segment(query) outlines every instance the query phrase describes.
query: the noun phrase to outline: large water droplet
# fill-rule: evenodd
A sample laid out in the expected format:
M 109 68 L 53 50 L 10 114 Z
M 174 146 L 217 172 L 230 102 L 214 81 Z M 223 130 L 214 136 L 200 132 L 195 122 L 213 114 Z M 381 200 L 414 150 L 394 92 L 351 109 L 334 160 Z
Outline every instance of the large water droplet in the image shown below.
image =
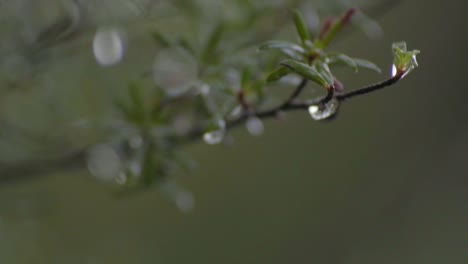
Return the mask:
M 122 60 L 124 53 L 124 46 L 122 38 L 118 30 L 112 28 L 110 29 L 99 29 L 96 33 L 93 40 L 93 52 L 96 59 L 99 64 L 103 66 L 110 66 L 116 64 Z
M 206 143 L 210 145 L 214 145 L 219 144 L 223 141 L 224 137 L 225 134 L 224 129 L 220 129 L 218 130 L 207 132 L 203 135 L 203 138 Z
M 262 135 L 264 131 L 264 126 L 263 121 L 259 118 L 255 116 L 248 118 L 248 120 L 246 122 L 246 127 L 248 131 L 251 135 L 258 136 Z
M 155 83 L 165 90 L 169 95 L 176 96 L 185 93 L 191 88 L 197 79 L 198 72 L 197 63 L 192 57 L 183 50 L 179 48 L 168 48 L 159 52 L 156 57 L 153 67 L 153 75 Z
M 339 102 L 335 100 L 331 100 L 331 101 L 322 106 L 316 105 L 311 105 L 308 110 L 310 114 L 313 119 L 318 121 L 323 120 L 325 120 L 333 116 L 337 111 L 339 106 Z

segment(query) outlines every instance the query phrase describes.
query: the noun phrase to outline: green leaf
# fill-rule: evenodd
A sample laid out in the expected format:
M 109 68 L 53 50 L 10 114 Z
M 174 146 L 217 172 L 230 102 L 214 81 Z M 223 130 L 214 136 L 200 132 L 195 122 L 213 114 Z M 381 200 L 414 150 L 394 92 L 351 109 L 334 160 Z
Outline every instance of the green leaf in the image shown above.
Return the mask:
M 354 61 L 358 67 L 367 69 L 372 70 L 378 73 L 380 73 L 382 72 L 380 68 L 375 64 L 369 61 L 364 59 L 354 58 L 353 59 Z
M 135 108 L 143 108 L 143 97 L 141 89 L 140 84 L 134 81 L 132 82 L 130 82 L 129 86 L 128 86 L 130 98 L 132 103 Z
M 266 80 L 268 81 L 266 82 L 273 82 L 278 80 L 290 73 L 291 73 L 291 70 L 288 68 L 283 66 L 277 69 L 270 74 L 269 75 Z
M 179 38 L 176 40 L 176 44 L 178 45 L 188 53 L 194 58 L 196 58 L 197 57 L 196 52 L 193 46 L 187 39 L 183 38 Z
M 303 44 L 304 46 L 306 42 L 308 40 L 310 40 L 310 38 L 307 26 L 303 17 L 300 11 L 296 10 L 295 9 L 293 13 L 294 15 L 294 19 L 295 25 L 298 35 L 300 38 Z
M 358 68 L 363 68 L 375 71 L 379 73 L 381 73 L 381 69 L 375 64 L 367 60 L 357 58 L 353 58 L 341 53 L 329 53 L 328 56 L 327 62 L 331 65 L 338 64 L 342 64 L 348 66 L 356 70 L 357 72 Z
M 171 40 L 170 40 L 164 35 L 161 32 L 155 31 L 152 33 L 152 37 L 156 42 L 156 43 L 160 45 L 164 48 L 170 47 L 171 45 Z
M 252 76 L 252 68 L 248 66 L 244 68 L 242 73 L 241 76 L 241 87 L 243 88 L 247 87 L 248 83 Z
M 266 42 L 259 47 L 259 50 L 263 51 L 264 50 L 278 49 L 281 50 L 287 50 L 299 53 L 300 54 L 304 54 L 306 53 L 304 49 L 300 46 L 296 44 L 290 42 L 282 41 L 270 41 Z
M 207 62 L 212 61 L 217 57 L 216 52 L 224 32 L 224 25 L 220 22 L 213 30 L 207 39 L 202 54 L 202 58 L 203 62 Z
M 287 60 L 283 62 L 280 64 L 305 78 L 315 82 L 325 87 L 331 86 L 332 84 L 327 81 L 319 72 L 310 66 L 301 62 L 296 61 L 292 60 Z
M 142 88 L 140 83 L 133 81 L 134 82 L 130 82 L 129 87 L 128 85 L 130 99 L 131 101 L 131 111 L 133 115 L 133 119 L 132 121 L 141 125 L 145 122 L 146 117 L 145 98 L 143 94 Z
M 349 57 L 348 55 L 342 54 L 338 54 L 334 59 L 338 62 L 342 63 L 352 68 L 356 71 L 358 71 L 358 66 L 356 62 L 355 62 L 353 58 Z
M 327 64 L 323 63 L 319 63 L 315 65 L 315 66 L 320 75 L 324 78 L 329 85 L 333 85 L 334 81 L 334 79 L 333 75 L 330 70 Z

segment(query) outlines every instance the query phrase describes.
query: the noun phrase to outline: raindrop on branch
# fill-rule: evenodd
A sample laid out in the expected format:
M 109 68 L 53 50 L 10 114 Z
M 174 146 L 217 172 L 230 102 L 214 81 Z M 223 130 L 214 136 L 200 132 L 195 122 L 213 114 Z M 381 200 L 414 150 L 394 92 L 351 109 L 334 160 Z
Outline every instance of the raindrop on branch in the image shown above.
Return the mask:
M 316 105 L 311 105 L 308 110 L 310 114 L 313 119 L 319 121 L 328 119 L 332 117 L 336 114 L 339 107 L 339 102 L 335 100 L 331 100 L 331 101 L 327 103 L 322 106 Z
M 223 140 L 225 135 L 224 129 L 220 129 L 218 130 L 207 132 L 203 135 L 203 138 L 206 143 L 210 145 L 214 145 L 222 143 Z
M 264 131 L 264 126 L 263 121 L 259 118 L 255 116 L 248 118 L 246 122 L 246 127 L 248 131 L 251 135 L 258 136 L 262 135 Z
M 203 136 L 204 141 L 208 144 L 210 145 L 214 145 L 222 143 L 224 139 L 225 135 L 226 123 L 223 119 L 219 119 L 219 120 L 214 121 L 214 123 L 210 130 L 207 131 Z

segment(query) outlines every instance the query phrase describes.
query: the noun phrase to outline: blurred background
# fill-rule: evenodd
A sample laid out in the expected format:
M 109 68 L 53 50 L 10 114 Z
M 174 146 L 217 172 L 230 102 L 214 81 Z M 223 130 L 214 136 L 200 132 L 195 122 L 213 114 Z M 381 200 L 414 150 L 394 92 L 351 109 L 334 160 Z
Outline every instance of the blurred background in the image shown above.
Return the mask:
M 188 146 L 185 152 L 199 163 L 193 175 L 174 175 L 175 179 L 195 196 L 196 206 L 188 213 L 180 209 L 158 187 L 118 200 L 83 167 L 53 163 L 54 158 L 72 156 L 82 148 L 100 140 L 102 132 L 88 127 L 115 113 L 108 107 L 127 76 L 133 77 L 151 68 L 157 50 L 145 32 L 154 25 L 169 27 L 161 18 L 174 12 L 163 3 L 150 1 L 74 1 L 72 5 L 49 1 L 0 1 L 1 60 L 0 189 L 0 263 L 302 263 L 412 263 L 468 263 L 468 131 L 465 75 L 468 68 L 466 27 L 468 4 L 463 1 L 400 1 L 396 4 L 385 4 L 383 10 L 370 8 L 368 14 L 379 22 L 384 31 L 383 37 L 371 40 L 359 30 L 352 30 L 334 44 L 333 49 L 371 60 L 390 71 L 391 56 L 390 44 L 404 39 L 411 49 L 420 49 L 419 68 L 395 86 L 380 92 L 357 98 L 344 105 L 338 120 L 324 124 L 315 122 L 305 113 L 288 113 L 286 121 L 267 121 L 264 136 L 252 137 L 242 127 L 233 132 L 233 146 L 209 146 L 201 142 Z M 93 55 L 91 41 L 96 29 L 116 25 L 126 49 L 125 59 L 114 67 L 101 67 Z M 348 88 L 380 80 L 382 76 L 362 71 L 359 75 L 343 70 L 342 79 Z M 62 16 L 63 11 L 70 14 L 59 29 L 59 35 L 40 30 Z M 72 38 L 58 45 L 55 41 Z M 39 46 L 35 40 L 45 38 Z

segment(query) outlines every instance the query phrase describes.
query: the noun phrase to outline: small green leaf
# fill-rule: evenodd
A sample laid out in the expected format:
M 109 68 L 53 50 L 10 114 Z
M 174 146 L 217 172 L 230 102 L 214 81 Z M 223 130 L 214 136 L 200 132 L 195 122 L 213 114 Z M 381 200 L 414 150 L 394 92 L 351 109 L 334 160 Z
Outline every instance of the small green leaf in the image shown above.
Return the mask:
M 283 62 L 280 64 L 305 78 L 315 82 L 325 87 L 332 85 L 332 83 L 327 82 L 327 81 L 320 73 L 310 66 L 301 62 L 296 61 L 292 60 L 287 60 Z
M 289 68 L 285 67 L 280 67 L 271 73 L 267 78 L 267 82 L 273 82 L 278 80 L 290 73 L 291 73 L 291 70 Z
M 268 50 L 272 49 L 287 50 L 299 53 L 300 54 L 304 54 L 306 53 L 304 49 L 300 46 L 296 44 L 290 42 L 282 41 L 270 41 L 266 42 L 259 47 L 259 50 Z
M 418 66 L 417 62 L 416 57 L 420 52 L 419 50 L 408 51 L 407 48 L 406 42 L 397 42 L 392 45 L 392 49 L 394 54 L 394 64 L 397 69 L 404 72 L 408 73 Z
M 296 10 L 295 9 L 293 13 L 294 15 L 294 19 L 295 25 L 298 35 L 300 38 L 303 44 L 304 46 L 306 42 L 306 41 L 310 40 L 310 38 L 307 26 L 303 17 L 300 11 Z

